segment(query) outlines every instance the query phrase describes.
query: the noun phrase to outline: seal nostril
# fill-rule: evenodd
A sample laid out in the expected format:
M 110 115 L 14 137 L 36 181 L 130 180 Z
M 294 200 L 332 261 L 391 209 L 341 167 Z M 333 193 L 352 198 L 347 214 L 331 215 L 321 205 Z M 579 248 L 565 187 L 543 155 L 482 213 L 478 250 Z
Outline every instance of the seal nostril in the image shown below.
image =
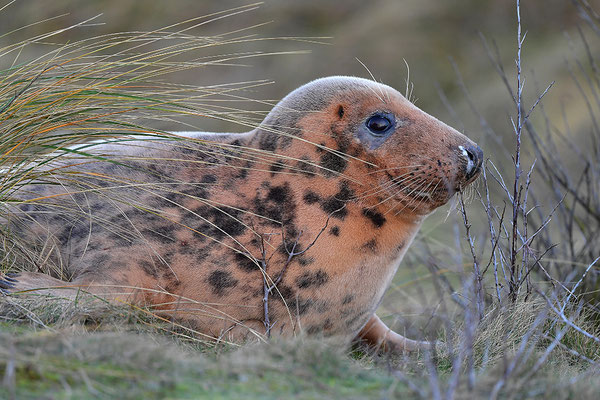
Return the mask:
M 464 147 L 460 146 L 460 149 L 467 160 L 467 164 L 466 169 L 467 179 L 469 179 L 479 172 L 483 158 L 483 154 L 482 149 L 475 145 L 475 146 Z
M 471 149 L 467 148 L 466 151 L 468 157 L 470 161 L 475 162 L 476 157 Z

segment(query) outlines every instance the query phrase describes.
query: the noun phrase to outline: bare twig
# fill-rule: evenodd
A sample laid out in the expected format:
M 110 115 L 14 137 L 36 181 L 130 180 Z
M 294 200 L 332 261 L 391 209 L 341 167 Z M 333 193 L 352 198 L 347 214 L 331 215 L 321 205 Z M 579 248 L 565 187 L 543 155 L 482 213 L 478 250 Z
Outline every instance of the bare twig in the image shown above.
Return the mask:
M 299 232 L 290 249 L 288 247 L 283 228 L 281 234 L 282 240 L 282 244 L 288 256 L 284 264 L 276 278 L 269 282 L 267 271 L 269 261 L 266 256 L 266 249 L 264 243 L 264 236 L 261 234 L 261 249 L 262 255 L 260 262 L 263 274 L 263 306 L 264 318 L 263 322 L 266 330 L 266 336 L 270 339 L 272 327 L 276 324 L 276 320 L 271 324 L 269 312 L 269 300 L 270 296 L 284 277 L 286 272 L 294 257 L 301 255 L 313 247 L 321 235 L 326 229 L 333 214 L 340 211 L 345 206 L 329 214 L 324 225 L 309 245 L 304 249 L 300 251 L 296 251 L 303 232 Z

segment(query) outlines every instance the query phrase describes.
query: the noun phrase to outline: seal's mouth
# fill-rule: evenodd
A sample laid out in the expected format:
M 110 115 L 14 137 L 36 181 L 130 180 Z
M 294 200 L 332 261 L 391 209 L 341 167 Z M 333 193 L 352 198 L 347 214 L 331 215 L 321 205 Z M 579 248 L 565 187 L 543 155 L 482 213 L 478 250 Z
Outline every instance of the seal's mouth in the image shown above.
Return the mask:
M 405 186 L 400 191 L 401 195 L 396 198 L 402 202 L 407 202 L 411 203 L 416 201 L 422 204 L 427 204 L 434 207 L 441 205 L 447 202 L 448 200 L 455 191 L 450 186 L 444 177 L 439 177 L 433 180 L 429 177 L 423 176 L 423 178 Z
M 433 200 L 433 198 L 432 194 L 428 191 L 420 190 L 409 187 L 406 187 L 402 189 L 402 193 L 410 198 L 413 198 L 424 201 L 429 201 Z
M 389 198 L 393 198 L 400 203 L 415 210 L 419 209 L 426 213 L 447 203 L 454 194 L 461 191 L 478 178 L 482 168 L 483 152 L 476 144 L 465 144 L 454 147 L 454 156 L 442 161 L 438 160 L 428 160 L 413 169 L 396 169 L 393 175 L 386 171 L 388 183 L 383 185 L 388 188 Z

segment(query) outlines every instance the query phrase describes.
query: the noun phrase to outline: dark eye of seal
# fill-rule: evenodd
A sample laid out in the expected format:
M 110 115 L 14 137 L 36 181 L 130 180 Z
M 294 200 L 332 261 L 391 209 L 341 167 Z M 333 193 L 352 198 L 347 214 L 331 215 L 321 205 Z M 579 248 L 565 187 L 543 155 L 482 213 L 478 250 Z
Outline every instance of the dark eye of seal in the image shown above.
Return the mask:
M 380 114 L 375 114 L 366 120 L 366 125 L 370 132 L 375 135 L 381 135 L 386 133 L 392 127 L 392 123 L 390 119 Z

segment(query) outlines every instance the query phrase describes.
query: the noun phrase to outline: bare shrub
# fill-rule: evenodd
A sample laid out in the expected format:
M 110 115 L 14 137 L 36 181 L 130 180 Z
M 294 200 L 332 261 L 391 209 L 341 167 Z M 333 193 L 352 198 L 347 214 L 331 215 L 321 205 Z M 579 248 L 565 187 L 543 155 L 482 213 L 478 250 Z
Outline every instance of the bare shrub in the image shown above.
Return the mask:
M 600 330 L 598 326 L 598 274 L 600 270 L 600 143 L 599 121 L 600 117 L 600 77 L 594 52 L 581 28 L 577 39 L 586 49 L 587 60 L 566 61 L 573 81 L 585 103 L 591 129 L 585 144 L 578 143 L 569 131 L 568 116 L 563 115 L 565 130 L 560 129 L 555 116 L 549 116 L 544 108 L 544 97 L 552 92 L 553 82 L 539 85 L 533 72 L 527 74 L 522 67 L 522 49 L 526 44 L 520 11 L 520 1 L 516 0 L 516 39 L 515 76 L 509 76 L 495 44 L 481 37 L 492 66 L 498 73 L 514 106 L 514 115 L 511 119 L 513 148 L 507 149 L 496 145 L 498 135 L 480 112 L 456 66 L 459 86 L 494 147 L 488 150 L 482 178 L 473 192 L 460 193 L 455 204 L 459 218 L 450 217 L 455 227 L 455 247 L 440 247 L 423 237 L 418 245 L 420 254 L 407 258 L 409 267 L 427 266 L 433 281 L 434 296 L 418 290 L 419 301 L 430 319 L 424 322 L 426 334 L 414 328 L 412 334 L 431 335 L 431 326 L 445 338 L 445 348 L 435 347 L 415 357 L 408 355 L 390 364 L 401 381 L 410 383 L 418 397 L 441 399 L 485 397 L 491 398 L 568 397 L 594 398 L 593 390 L 580 390 L 579 382 L 600 373 Z M 573 1 L 585 23 L 591 26 L 594 33 L 600 36 L 600 18 L 587 1 Z M 526 105 L 523 93 L 528 90 L 537 92 L 534 101 Z M 543 122 L 541 128 L 530 119 L 537 113 Z M 426 380 L 429 390 L 422 389 Z

